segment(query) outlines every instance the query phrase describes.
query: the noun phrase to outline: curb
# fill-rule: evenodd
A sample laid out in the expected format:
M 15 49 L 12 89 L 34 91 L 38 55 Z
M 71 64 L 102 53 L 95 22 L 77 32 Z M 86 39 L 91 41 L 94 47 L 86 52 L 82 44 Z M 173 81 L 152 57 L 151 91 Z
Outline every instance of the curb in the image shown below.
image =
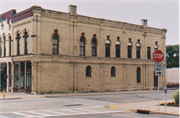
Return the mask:
M 0 100 L 5 100 L 18 99 L 23 99 L 23 97 L 17 97 L 15 98 L 0 98 Z
M 131 109 L 130 111 L 137 113 L 145 113 L 147 114 L 148 111 L 148 114 L 161 114 L 170 115 L 179 116 L 179 114 L 177 113 L 175 113 L 164 112 L 158 111 L 154 111 L 142 109 Z M 140 111 L 141 112 L 139 112 L 139 111 Z
M 150 111 L 150 114 L 159 114 L 172 115 L 179 116 L 179 114 L 177 113 L 172 113 L 166 112 L 154 111 Z
M 84 96 L 99 95 L 105 95 L 120 94 L 124 94 L 139 93 L 145 93 L 150 92 L 148 93 L 154 92 L 156 91 L 149 91 L 143 90 L 141 91 L 130 91 L 126 92 L 128 91 L 124 92 L 111 92 L 107 93 L 109 92 L 103 93 L 102 92 L 96 93 L 77 93 L 71 94 L 73 93 L 69 94 L 64 94 L 58 95 L 60 94 L 56 95 L 48 95 L 46 94 L 47 95 L 42 95 L 41 93 L 42 97 L 56 97 L 71 96 Z M 163 92 L 165 91 L 161 91 L 159 92 Z

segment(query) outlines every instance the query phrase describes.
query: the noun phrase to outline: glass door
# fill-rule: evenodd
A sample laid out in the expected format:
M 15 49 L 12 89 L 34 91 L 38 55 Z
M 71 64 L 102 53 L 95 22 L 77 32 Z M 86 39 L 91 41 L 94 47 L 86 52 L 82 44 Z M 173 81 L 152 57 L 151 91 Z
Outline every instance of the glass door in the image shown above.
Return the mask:
M 13 92 L 18 92 L 19 90 L 19 62 L 15 62 L 14 65 L 14 83 Z
M 31 89 L 31 71 L 27 71 L 26 74 L 26 87 L 27 89 Z

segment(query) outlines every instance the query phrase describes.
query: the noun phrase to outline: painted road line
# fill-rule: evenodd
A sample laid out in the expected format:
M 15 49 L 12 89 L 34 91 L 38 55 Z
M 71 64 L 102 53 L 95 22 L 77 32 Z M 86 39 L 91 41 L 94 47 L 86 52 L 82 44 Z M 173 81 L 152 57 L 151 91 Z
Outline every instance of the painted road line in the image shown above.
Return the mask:
M 58 112 L 50 110 L 43 110 L 51 113 L 56 113 L 58 115 L 70 115 L 65 113 L 59 112 Z
M 72 110 L 68 109 L 63 109 L 61 110 L 73 112 L 80 114 L 87 114 L 87 113 L 79 111 L 74 110 L 70 109 Z
M 0 118 L 11 118 L 6 116 L 1 115 L 0 114 Z
M 35 114 L 38 114 L 44 116 L 53 116 L 48 114 L 42 113 L 41 113 L 33 111 L 27 111 L 27 112 Z
M 104 107 L 101 105 L 95 105 L 97 106 L 89 107 L 80 107 L 85 109 L 88 108 L 95 108 Z M 18 112 L 16 111 L 9 111 L 5 112 L 0 112 L 0 114 L 5 113 Z M 49 110 L 63 110 L 61 109 L 46 109 Z M 30 110 L 33 111 L 45 111 L 43 110 Z M 17 111 L 20 112 L 29 112 L 27 111 Z M 68 108 L 71 109 L 75 109 L 73 108 Z
M 115 106 L 111 106 L 108 108 L 113 109 L 114 109 L 120 106 L 121 105 L 113 105 Z
M 97 111 L 92 110 L 79 108 L 74 108 L 77 109 L 84 111 L 87 111 L 93 113 L 102 113 Z
M 15 114 L 22 116 L 29 117 L 37 117 L 35 116 L 26 114 L 18 112 L 9 112 Z

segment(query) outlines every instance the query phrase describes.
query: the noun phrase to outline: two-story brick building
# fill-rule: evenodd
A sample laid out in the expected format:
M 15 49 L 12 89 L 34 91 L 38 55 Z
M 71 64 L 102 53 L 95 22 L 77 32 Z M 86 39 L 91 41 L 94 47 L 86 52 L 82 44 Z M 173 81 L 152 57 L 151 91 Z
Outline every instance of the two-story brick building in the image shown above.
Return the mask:
M 127 88 L 140 89 L 153 89 L 157 82 L 157 77 L 154 76 L 154 66 L 155 62 L 153 59 L 153 51 L 159 49 L 165 53 L 165 49 L 166 29 L 155 28 L 147 26 L 147 19 L 141 19 L 142 24 L 138 25 L 129 23 L 85 16 L 76 13 L 76 6 L 72 5 L 69 5 L 69 13 L 55 11 L 44 9 L 38 6 L 34 6 L 16 14 L 16 10 L 11 10 L 2 14 L 1 15 L 1 30 L 0 34 L 1 42 L 1 50 L 2 54 L 0 60 L 2 67 L 1 71 L 4 75 L 1 74 L 1 82 L 2 88 L 7 88 L 7 92 L 21 92 L 34 93 L 83 92 L 88 91 L 88 83 L 90 86 L 90 91 L 107 91 L 126 90 Z M 160 77 L 160 86 L 165 87 L 165 74 Z M 163 62 L 165 71 L 166 65 L 166 61 L 165 58 Z

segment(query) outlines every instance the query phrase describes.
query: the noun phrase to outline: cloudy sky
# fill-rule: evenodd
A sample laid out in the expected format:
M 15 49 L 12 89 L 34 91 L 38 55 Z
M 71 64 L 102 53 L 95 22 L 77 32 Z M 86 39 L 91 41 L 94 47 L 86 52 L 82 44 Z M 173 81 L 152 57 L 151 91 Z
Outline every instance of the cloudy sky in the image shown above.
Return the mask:
M 12 9 L 16 9 L 17 13 L 28 8 L 32 6 L 33 5 L 37 5 L 42 7 L 43 8 L 48 9 L 65 12 L 68 12 L 68 5 L 73 4 L 73 5 L 77 5 L 77 13 L 83 15 L 94 17 L 103 18 L 113 20 L 126 22 L 141 25 L 141 19 L 148 19 L 148 26 L 152 27 L 161 28 L 166 28 L 167 30 L 166 41 L 166 45 L 172 45 L 179 44 L 179 0 L 0 0 L 0 14 Z

